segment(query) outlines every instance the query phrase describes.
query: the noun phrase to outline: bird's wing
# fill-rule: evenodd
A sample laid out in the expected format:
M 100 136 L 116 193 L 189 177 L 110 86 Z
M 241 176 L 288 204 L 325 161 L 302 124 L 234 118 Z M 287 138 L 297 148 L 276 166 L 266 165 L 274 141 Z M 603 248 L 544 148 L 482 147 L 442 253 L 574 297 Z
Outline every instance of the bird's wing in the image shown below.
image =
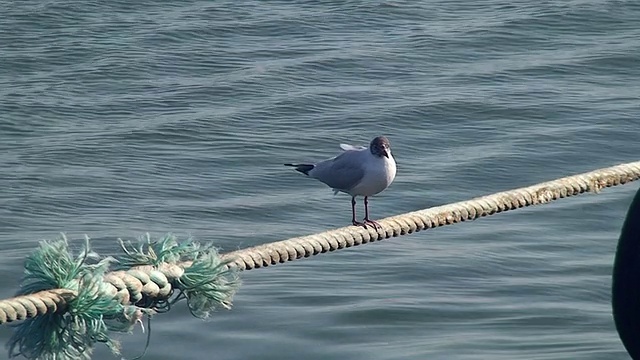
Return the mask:
M 363 178 L 365 173 L 363 161 L 365 160 L 361 151 L 346 151 L 334 158 L 317 163 L 315 168 L 308 174 L 336 190 L 347 192 L 358 184 Z
M 358 151 L 366 149 L 366 147 L 362 146 L 355 146 L 347 144 L 340 144 L 340 148 L 345 151 L 356 150 Z

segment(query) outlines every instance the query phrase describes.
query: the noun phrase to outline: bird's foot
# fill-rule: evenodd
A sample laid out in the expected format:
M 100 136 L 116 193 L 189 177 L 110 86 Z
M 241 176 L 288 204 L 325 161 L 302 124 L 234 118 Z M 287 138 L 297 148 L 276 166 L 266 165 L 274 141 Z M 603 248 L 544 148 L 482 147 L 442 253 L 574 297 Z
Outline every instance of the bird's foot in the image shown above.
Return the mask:
M 355 226 L 361 226 L 365 228 L 367 227 L 366 223 L 362 222 L 359 222 L 355 220 L 353 220 L 352 223 Z
M 372 227 L 377 230 L 379 229 L 382 229 L 382 227 L 378 222 L 366 218 L 364 219 L 365 229 L 367 225 L 373 226 Z

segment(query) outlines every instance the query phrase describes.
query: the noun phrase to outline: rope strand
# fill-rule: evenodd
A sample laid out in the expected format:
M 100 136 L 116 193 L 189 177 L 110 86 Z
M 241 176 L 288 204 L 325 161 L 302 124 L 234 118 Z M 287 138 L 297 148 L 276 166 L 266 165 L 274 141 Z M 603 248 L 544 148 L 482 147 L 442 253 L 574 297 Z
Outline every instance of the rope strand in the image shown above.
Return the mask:
M 349 226 L 321 233 L 271 243 L 227 253 L 222 255 L 222 261 L 231 261 L 228 266 L 240 270 L 249 270 L 303 258 L 310 256 L 442 226 L 454 224 L 506 211 L 538 204 L 544 204 L 555 200 L 588 192 L 598 193 L 602 188 L 620 185 L 640 179 L 640 161 L 597 170 L 517 189 L 441 206 L 394 216 L 378 221 L 381 227 L 377 229 Z M 157 266 L 138 266 L 126 271 L 117 271 L 106 274 L 103 279 L 112 287 L 111 292 L 124 304 L 136 303 L 143 298 L 157 299 L 170 297 L 172 289 L 171 281 L 180 277 L 194 262 L 188 261 L 178 264 L 161 264 Z M 77 296 L 77 292 L 64 289 L 51 289 L 0 301 L 0 324 L 6 323 L 64 310 L 69 302 Z
M 241 270 L 249 270 L 294 260 L 319 254 L 368 243 L 432 228 L 453 224 L 524 207 L 547 203 L 555 200 L 588 192 L 598 193 L 602 188 L 623 184 L 640 179 L 640 161 L 638 161 L 571 176 L 531 186 L 498 193 L 473 199 L 390 217 L 379 221 L 381 228 L 377 229 L 349 226 L 321 233 L 270 243 L 223 254 L 223 259 L 233 259 L 231 265 Z

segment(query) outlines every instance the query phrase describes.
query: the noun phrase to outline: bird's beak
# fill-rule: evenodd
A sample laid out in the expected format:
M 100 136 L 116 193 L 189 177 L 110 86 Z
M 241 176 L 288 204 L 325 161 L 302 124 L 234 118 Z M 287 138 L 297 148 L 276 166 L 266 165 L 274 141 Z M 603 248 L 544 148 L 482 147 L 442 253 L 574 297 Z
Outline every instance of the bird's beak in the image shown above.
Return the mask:
M 390 150 L 386 148 L 383 151 L 383 155 L 387 158 L 389 158 L 390 152 Z

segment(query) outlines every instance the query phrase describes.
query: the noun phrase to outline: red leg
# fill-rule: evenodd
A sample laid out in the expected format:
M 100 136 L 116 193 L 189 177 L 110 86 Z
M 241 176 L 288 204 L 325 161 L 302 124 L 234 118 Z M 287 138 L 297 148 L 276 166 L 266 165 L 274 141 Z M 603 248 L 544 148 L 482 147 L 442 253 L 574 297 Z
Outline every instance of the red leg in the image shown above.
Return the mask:
M 364 197 L 365 216 L 364 220 L 365 228 L 367 224 L 372 225 L 375 229 L 382 228 L 382 226 L 377 222 L 369 219 L 368 199 L 368 197 Z
M 361 222 L 358 222 L 356 219 L 356 212 L 355 208 L 356 204 L 355 196 L 352 196 L 351 205 L 352 203 L 352 224 L 355 226 L 362 226 L 366 228 L 366 224 Z

